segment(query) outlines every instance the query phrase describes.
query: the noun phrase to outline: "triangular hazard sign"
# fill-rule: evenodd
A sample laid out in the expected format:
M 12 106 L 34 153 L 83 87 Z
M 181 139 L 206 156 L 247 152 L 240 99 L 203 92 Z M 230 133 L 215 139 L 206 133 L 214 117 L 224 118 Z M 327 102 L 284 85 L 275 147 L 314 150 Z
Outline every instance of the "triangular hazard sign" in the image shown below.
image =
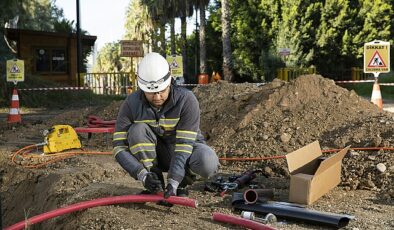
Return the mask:
M 375 52 L 370 61 L 369 62 L 368 67 L 386 67 L 386 65 L 380 55 L 378 51 L 375 51 Z
M 174 59 L 172 63 L 171 64 L 171 68 L 178 68 L 178 65 L 175 59 Z
M 15 64 L 11 67 L 10 72 L 11 73 L 20 73 L 19 67 Z

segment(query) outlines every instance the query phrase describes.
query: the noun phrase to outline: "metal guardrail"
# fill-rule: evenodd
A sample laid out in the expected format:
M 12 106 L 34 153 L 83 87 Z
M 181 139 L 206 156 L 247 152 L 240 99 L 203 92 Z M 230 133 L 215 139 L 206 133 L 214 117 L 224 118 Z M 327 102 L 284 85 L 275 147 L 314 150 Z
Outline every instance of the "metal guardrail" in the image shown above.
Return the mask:
M 368 74 L 364 73 L 364 72 L 363 68 L 356 67 L 352 67 L 351 70 L 351 80 L 357 81 L 358 80 L 366 80 L 368 78 Z
M 110 95 L 128 95 L 131 91 L 136 89 L 136 84 L 135 77 L 131 73 L 127 72 L 115 72 L 113 73 L 81 73 L 81 79 L 83 79 L 83 85 L 92 89 L 95 94 Z
M 293 80 L 299 76 L 301 75 L 310 74 L 315 74 L 316 72 L 316 68 L 312 67 L 313 68 L 294 68 L 288 67 L 286 68 L 279 68 L 277 71 L 277 78 L 282 80 L 285 81 L 289 81 Z
M 301 75 L 308 74 L 316 74 L 316 69 L 314 68 L 291 68 L 287 67 L 289 68 L 281 68 L 277 70 L 277 78 L 282 80 L 285 81 L 289 81 L 293 80 L 299 76 Z M 356 67 L 352 67 L 352 68 L 345 70 L 341 71 L 342 75 L 343 76 L 338 78 L 340 79 L 334 79 L 337 80 L 351 80 L 353 81 L 364 80 L 368 79 L 368 74 L 364 73 L 363 68 Z

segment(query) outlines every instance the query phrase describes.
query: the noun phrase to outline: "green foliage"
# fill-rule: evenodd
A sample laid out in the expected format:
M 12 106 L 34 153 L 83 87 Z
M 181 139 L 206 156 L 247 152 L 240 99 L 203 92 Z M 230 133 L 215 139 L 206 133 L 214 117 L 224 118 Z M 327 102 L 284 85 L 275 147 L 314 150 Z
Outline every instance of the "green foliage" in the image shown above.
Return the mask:
M 11 20 L 17 18 L 18 20 L 17 26 L 21 29 L 26 29 L 48 31 L 55 31 L 55 24 L 63 18 L 63 11 L 55 6 L 54 2 L 50 0 L 21 0 L 17 1 L 13 0 L 2 0 L 0 3 L 0 24 L 2 27 Z M 4 31 L 2 28 L 0 31 L 0 37 L 3 39 L 0 39 L 0 62 L 4 64 L 4 61 L 14 57 L 3 38 L 4 36 Z
M 358 0 L 328 0 L 324 1 L 314 0 L 231 0 L 231 44 L 233 49 L 234 67 L 237 81 L 259 81 L 263 79 L 269 80 L 274 77 L 276 68 L 285 65 L 291 67 L 316 67 L 318 74 L 335 79 L 341 77 L 344 71 L 356 66 L 361 67 L 363 63 L 363 44 L 375 40 L 391 41 L 391 54 L 394 50 L 394 23 L 393 0 L 364 1 Z M 217 32 L 221 32 L 220 13 L 220 1 L 214 1 L 211 5 L 207 28 L 213 28 L 207 31 L 207 38 L 217 37 Z M 210 47 L 216 47 L 215 51 L 208 48 L 208 60 L 217 58 L 216 50 L 221 46 L 221 39 L 211 39 Z M 280 48 L 290 48 L 292 54 L 285 59 L 281 60 L 277 53 Z M 391 55 L 391 63 L 393 63 L 394 55 Z
M 10 20 L 18 18 L 17 23 L 17 28 L 22 29 L 53 32 L 61 32 L 66 33 L 77 32 L 74 26 L 74 22 L 64 18 L 63 10 L 56 7 L 54 0 L 20 0 L 16 1 L 12 0 L 2 0 L 0 3 L 0 25 L 4 25 L 10 21 Z M 4 74 L 4 61 L 15 57 L 7 45 L 4 39 L 0 39 L 0 62 L 0 69 Z M 83 50 L 83 57 L 84 63 L 87 63 L 87 58 L 91 52 L 91 48 Z M 0 36 L 4 38 L 4 30 L 0 30 Z M 87 31 L 81 31 L 82 34 L 87 34 Z
M 232 62 L 236 81 L 240 82 L 244 81 L 255 82 L 274 79 L 277 67 L 316 67 L 318 74 L 335 79 L 341 77 L 344 71 L 356 66 L 361 67 L 363 63 L 363 44 L 375 40 L 391 41 L 391 54 L 394 50 L 393 43 L 394 23 L 393 0 L 380 0 L 372 1 L 348 0 L 229 0 L 230 12 Z M 192 34 L 187 38 L 178 35 L 170 37 L 175 40 L 176 47 L 166 48 L 164 44 L 175 44 L 165 41 L 164 33 L 166 24 L 175 17 L 181 17 L 188 16 L 192 11 L 189 6 L 198 7 L 199 1 L 153 0 L 131 1 L 127 14 L 126 27 L 126 39 L 140 39 L 144 41 L 148 50 L 170 53 L 174 50 L 176 54 L 187 53 L 186 64 L 186 76 L 196 75 L 199 64 L 198 57 L 198 34 Z M 218 71 L 222 73 L 223 53 L 221 12 L 222 0 L 212 0 L 207 8 L 209 12 L 206 27 L 207 72 Z M 110 44 L 100 52 L 99 59 L 100 71 L 116 71 L 120 65 L 123 69 L 127 64 L 113 52 L 118 49 L 115 44 Z M 289 48 L 292 54 L 284 58 L 279 56 L 279 48 Z M 182 48 L 186 42 L 186 53 Z M 394 55 L 391 55 L 391 63 L 393 63 Z
M 122 70 L 123 70 L 124 66 L 125 63 L 121 61 L 120 52 L 120 43 L 118 42 L 115 42 L 111 43 L 107 43 L 101 48 L 97 57 L 95 66 L 93 68 L 93 72 L 118 72 Z

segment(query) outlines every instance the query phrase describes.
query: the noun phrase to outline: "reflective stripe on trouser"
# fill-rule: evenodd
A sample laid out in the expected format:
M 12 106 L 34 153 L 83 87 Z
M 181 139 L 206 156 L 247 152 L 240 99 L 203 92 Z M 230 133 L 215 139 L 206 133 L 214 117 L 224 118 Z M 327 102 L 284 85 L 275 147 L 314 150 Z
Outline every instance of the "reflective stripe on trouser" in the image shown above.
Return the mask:
M 157 139 L 154 132 L 150 128 L 147 124 L 143 123 L 136 123 L 131 125 L 127 133 L 127 137 L 130 151 L 134 157 L 148 169 L 152 167 L 156 158 L 156 151 Z

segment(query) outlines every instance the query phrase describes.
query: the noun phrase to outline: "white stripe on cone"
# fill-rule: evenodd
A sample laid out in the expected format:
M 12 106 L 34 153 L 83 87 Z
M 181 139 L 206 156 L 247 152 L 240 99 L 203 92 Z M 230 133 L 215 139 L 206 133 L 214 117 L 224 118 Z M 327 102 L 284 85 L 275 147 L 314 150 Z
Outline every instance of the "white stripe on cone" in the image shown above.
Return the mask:
M 383 104 L 380 88 L 379 84 L 375 83 L 373 86 L 373 89 L 371 98 L 371 102 L 376 105 L 381 109 L 383 109 Z
M 19 98 L 17 94 L 16 95 L 12 95 L 12 99 L 11 100 L 15 101 L 19 101 Z
M 17 108 L 10 108 L 9 114 L 12 115 L 18 115 L 19 113 L 19 109 Z

